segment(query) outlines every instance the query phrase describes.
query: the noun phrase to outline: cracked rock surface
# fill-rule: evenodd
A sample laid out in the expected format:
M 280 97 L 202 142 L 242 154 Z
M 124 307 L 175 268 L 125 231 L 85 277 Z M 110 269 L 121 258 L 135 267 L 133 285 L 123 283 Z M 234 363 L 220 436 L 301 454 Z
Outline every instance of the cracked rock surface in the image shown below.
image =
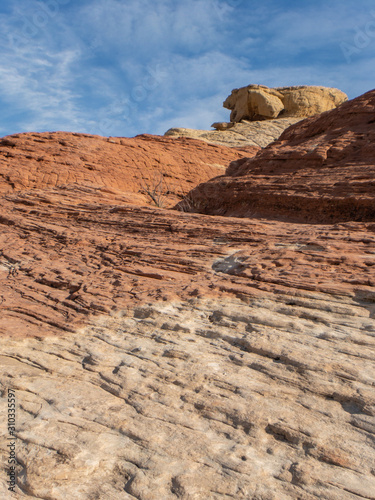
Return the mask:
M 141 205 L 171 206 L 178 201 L 194 186 L 224 172 L 227 165 L 232 160 L 254 155 L 258 149 L 253 147 L 231 148 L 218 145 L 209 145 L 204 142 L 188 138 L 174 139 L 146 134 L 132 138 L 114 137 L 104 137 L 86 134 L 62 132 L 24 133 L 0 138 L 0 193 L 5 194 L 30 189 L 50 189 L 55 187 L 74 186 L 95 188 L 105 198 L 110 197 L 120 203 L 130 203 Z
M 2 473 L 1 498 L 75 499 L 238 499 L 374 499 L 375 486 L 374 442 L 375 436 L 375 364 L 374 223 L 351 222 L 332 225 L 291 224 L 274 221 L 215 217 L 105 202 L 94 188 L 21 191 L 2 197 L 0 244 L 1 326 L 1 422 L 6 422 L 6 389 L 15 389 L 17 404 L 17 492 L 10 497 Z M 1 440 L 1 464 L 7 463 L 6 440 Z
M 165 303 L 151 303 L 129 308 L 111 317 L 103 316 L 91 320 L 85 328 L 67 336 L 9 340 L 6 353 L 2 355 L 2 383 L 15 388 L 19 405 L 18 416 L 19 497 L 66 499 L 74 492 L 74 498 L 131 498 L 154 499 L 194 498 L 335 499 L 375 498 L 375 480 L 373 473 L 375 399 L 373 362 L 375 322 L 364 305 L 346 298 L 303 292 L 292 306 L 290 296 L 241 300 L 235 298 L 195 299 Z

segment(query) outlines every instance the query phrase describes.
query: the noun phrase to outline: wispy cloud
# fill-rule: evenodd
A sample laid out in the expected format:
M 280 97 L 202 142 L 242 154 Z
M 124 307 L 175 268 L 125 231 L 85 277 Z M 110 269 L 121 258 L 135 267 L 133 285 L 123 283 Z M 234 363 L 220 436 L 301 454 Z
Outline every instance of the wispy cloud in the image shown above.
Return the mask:
M 8 118 L 12 109 L 14 115 L 21 116 L 13 125 L 1 124 L 3 129 L 10 126 L 14 131 L 36 129 L 43 130 L 54 129 L 58 125 L 66 124 L 69 128 L 79 121 L 80 110 L 75 107 L 76 91 L 74 83 L 74 74 L 77 70 L 81 54 L 76 48 L 62 48 L 57 46 L 53 34 L 54 30 L 59 26 L 59 15 L 60 6 L 56 3 L 57 9 L 49 11 L 45 8 L 48 3 L 34 2 L 26 3 L 16 1 L 10 14 L 0 14 L 0 21 L 2 25 L 2 32 L 0 36 L 1 43 L 4 48 L 0 53 L 0 88 L 1 104 L 8 112 Z M 51 2 L 50 9 L 54 8 Z
M 31 122 L 36 124 L 38 128 L 47 129 L 57 122 L 65 121 L 67 124 L 76 122 L 79 113 L 75 108 L 73 102 L 75 97 L 74 90 L 71 85 L 70 68 L 78 58 L 78 54 L 70 51 L 55 53 L 41 53 L 37 55 L 37 51 L 32 51 L 32 64 L 30 60 L 30 51 L 26 49 L 22 55 L 19 51 L 16 59 L 11 59 L 8 55 L 0 54 L 0 92 L 3 100 L 16 111 L 21 111 L 29 113 Z M 27 123 L 20 124 L 22 129 L 31 126 Z
M 221 108 L 222 102 L 233 88 L 252 83 L 260 83 L 272 86 L 307 84 L 334 86 L 340 88 L 353 97 L 370 89 L 373 84 L 375 33 L 375 7 L 372 0 L 362 0 L 361 4 L 350 0 L 303 2 L 292 0 L 264 0 L 263 4 L 251 5 L 246 0 L 126 0 L 16 0 L 0 8 L 0 42 L 3 49 L 0 53 L 0 104 L 2 108 L 1 134 L 26 130 L 77 130 L 106 135 L 133 135 L 144 132 L 162 133 L 171 126 L 208 128 L 212 121 L 228 119 L 229 113 Z M 355 37 L 369 26 L 366 42 L 358 50 Z M 344 53 L 342 44 L 356 47 L 349 60 Z M 373 20 L 374 26 L 367 24 Z

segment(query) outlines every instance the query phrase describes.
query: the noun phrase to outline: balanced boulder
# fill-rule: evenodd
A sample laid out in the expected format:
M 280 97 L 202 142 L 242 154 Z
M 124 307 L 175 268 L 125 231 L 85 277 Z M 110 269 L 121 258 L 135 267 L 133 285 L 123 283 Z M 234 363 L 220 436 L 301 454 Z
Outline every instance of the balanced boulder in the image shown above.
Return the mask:
M 248 85 L 248 86 L 233 90 L 231 94 L 223 103 L 224 108 L 231 109 L 230 122 L 239 122 L 244 119 L 254 121 L 269 119 L 274 119 L 280 117 L 298 117 L 302 118 L 315 115 L 335 108 L 347 100 L 347 95 L 338 89 L 319 86 L 296 86 L 271 88 L 261 85 Z

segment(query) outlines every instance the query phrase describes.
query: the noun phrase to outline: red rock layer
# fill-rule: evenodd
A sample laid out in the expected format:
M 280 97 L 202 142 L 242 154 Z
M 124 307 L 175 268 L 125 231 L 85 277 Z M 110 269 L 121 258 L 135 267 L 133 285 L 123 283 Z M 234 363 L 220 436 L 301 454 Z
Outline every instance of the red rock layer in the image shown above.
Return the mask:
M 0 193 L 8 193 L 13 191 L 34 188 L 44 189 L 58 186 L 75 185 L 95 187 L 113 198 L 138 204 L 155 204 L 166 206 L 176 203 L 194 186 L 222 173 L 230 161 L 254 154 L 258 148 L 252 147 L 238 149 L 208 144 L 203 141 L 185 138 L 178 139 L 147 135 L 130 138 L 108 138 L 84 134 L 60 132 L 54 133 L 32 133 L 18 134 L 0 139 Z
M 279 139 L 261 151 L 253 159 L 242 159 L 232 162 L 225 174 L 195 188 L 179 206 L 187 211 L 239 217 L 262 217 L 299 222 L 320 223 L 347 221 L 351 220 L 364 221 L 375 220 L 375 89 L 351 101 L 346 102 L 336 109 L 297 123 L 286 130 Z
M 17 192 L 0 198 L 0 334 L 14 336 L 42 336 L 73 331 L 92 315 L 110 314 L 131 305 L 159 300 L 165 301 L 213 296 L 228 296 L 247 297 L 287 295 L 298 296 L 307 291 L 344 295 L 372 303 L 375 283 L 375 224 L 355 222 L 342 224 L 318 226 L 203 216 L 155 208 L 103 203 L 102 194 L 94 188 L 71 188 Z

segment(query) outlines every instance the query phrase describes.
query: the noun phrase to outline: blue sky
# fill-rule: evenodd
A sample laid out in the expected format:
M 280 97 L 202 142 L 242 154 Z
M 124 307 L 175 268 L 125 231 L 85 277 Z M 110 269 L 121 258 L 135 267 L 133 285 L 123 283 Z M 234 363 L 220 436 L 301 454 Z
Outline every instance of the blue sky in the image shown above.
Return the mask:
M 229 121 L 229 112 L 222 107 L 222 103 L 232 89 L 253 83 L 275 86 L 308 84 L 338 87 L 353 98 L 375 87 L 375 2 L 370 0 L 293 1 L 289 0 L 129 0 L 12 0 L 0 4 L 0 136 L 25 131 L 55 131 L 60 130 L 129 137 L 142 133 L 162 134 L 171 126 L 209 128 L 213 121 Z

